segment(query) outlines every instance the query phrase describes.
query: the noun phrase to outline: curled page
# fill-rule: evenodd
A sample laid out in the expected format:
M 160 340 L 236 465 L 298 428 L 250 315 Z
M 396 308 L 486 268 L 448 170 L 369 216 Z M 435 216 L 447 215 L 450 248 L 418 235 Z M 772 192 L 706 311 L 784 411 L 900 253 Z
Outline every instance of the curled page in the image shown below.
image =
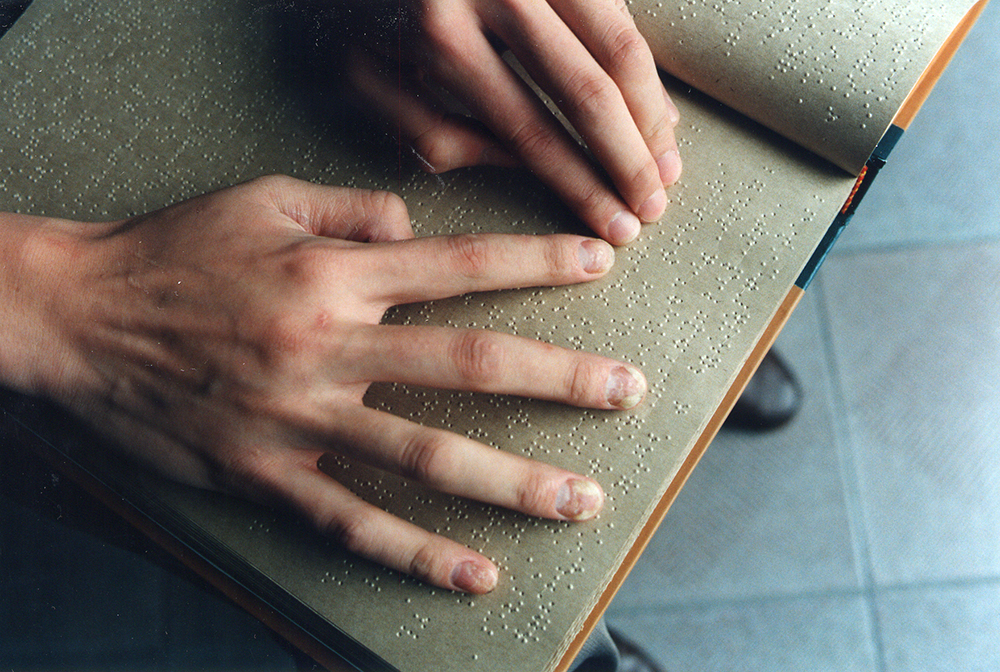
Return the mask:
M 662 0 L 628 0 L 637 25 L 650 44 L 660 68 L 679 79 L 823 157 L 852 174 L 858 174 L 914 86 L 973 3 L 926 0 L 874 0 L 856 3 L 839 0 L 800 0 L 793 2 L 735 0 L 727 2 L 696 0 L 669 3 Z

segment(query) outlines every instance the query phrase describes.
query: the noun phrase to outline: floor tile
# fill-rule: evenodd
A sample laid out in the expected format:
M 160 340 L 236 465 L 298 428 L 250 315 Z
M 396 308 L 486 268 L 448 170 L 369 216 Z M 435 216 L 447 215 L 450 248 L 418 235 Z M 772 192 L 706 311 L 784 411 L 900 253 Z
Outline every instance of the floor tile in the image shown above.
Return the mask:
M 1000 388 L 996 373 L 1000 368 L 1000 244 L 984 244 L 832 258 L 822 270 L 835 356 L 843 392 L 875 580 L 878 585 L 1000 576 Z
M 828 379 L 819 341 L 815 300 L 808 293 L 782 334 L 778 346 L 796 370 L 806 392 L 804 408 L 790 426 L 777 432 L 760 435 L 723 431 L 712 444 L 615 600 L 619 608 L 683 602 L 690 600 L 726 598 L 815 590 L 846 589 L 858 587 L 828 403 Z
M 608 623 L 648 650 L 669 670 L 764 672 L 798 670 L 813 672 L 873 672 L 876 668 L 868 606 L 861 597 L 842 596 L 838 597 L 786 599 L 768 601 L 683 607 L 642 613 L 614 612 L 608 616 Z
M 880 629 L 882 634 L 886 672 L 931 672 L 935 671 L 992 672 L 1000 669 L 1000 583 L 962 586 L 942 586 L 886 592 L 877 599 Z
M 995 149 L 1000 145 L 1000 78 L 996 74 L 1000 69 L 1000 3 L 990 3 L 916 118 L 896 148 L 859 208 L 852 222 L 835 249 L 835 253 L 909 244 L 1000 238 L 1000 163 Z

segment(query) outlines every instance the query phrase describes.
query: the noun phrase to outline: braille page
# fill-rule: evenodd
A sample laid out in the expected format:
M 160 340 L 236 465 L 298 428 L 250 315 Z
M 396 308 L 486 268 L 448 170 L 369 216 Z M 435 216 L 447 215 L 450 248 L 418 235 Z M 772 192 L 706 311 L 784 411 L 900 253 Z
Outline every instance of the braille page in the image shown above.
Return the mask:
M 660 67 L 705 93 L 821 155 L 853 174 L 857 175 L 940 46 L 974 3 L 968 0 L 951 2 L 936 0 L 867 0 L 858 3 L 839 0 L 681 0 L 626 0 L 636 22 L 653 49 Z
M 617 251 L 616 266 L 606 278 L 586 285 L 477 294 L 393 310 L 387 319 L 397 323 L 485 327 L 629 360 L 643 369 L 651 385 L 647 400 L 632 412 L 600 412 L 517 398 L 383 385 L 373 388 L 366 403 L 430 426 L 446 428 L 493 446 L 592 475 L 607 491 L 606 509 L 594 520 L 580 525 L 545 521 L 437 493 L 330 455 L 322 467 L 378 506 L 484 553 L 500 565 L 500 584 L 489 596 L 472 597 L 441 591 L 354 557 L 292 519 L 264 508 L 135 474 L 107 475 L 117 489 L 302 628 L 342 650 L 352 660 L 404 670 L 550 670 L 556 667 L 591 612 L 799 273 L 854 184 L 854 177 L 709 98 L 670 82 L 682 119 L 678 134 L 686 170 L 662 222 L 645 227 L 638 241 Z M 262 174 L 285 173 L 316 182 L 396 191 L 406 200 L 418 235 L 461 232 L 582 232 L 579 223 L 537 182 L 523 171 L 483 169 L 432 177 L 397 159 L 395 146 L 383 152 L 314 119 L 282 85 L 269 43 L 269 14 L 254 3 L 219 0 L 203 3 L 35 1 L 24 18 L 0 43 L 0 80 L 4 86 L 0 147 L 0 209 L 92 220 L 125 217 Z M 66 446 L 77 460 L 92 461 L 93 451 Z

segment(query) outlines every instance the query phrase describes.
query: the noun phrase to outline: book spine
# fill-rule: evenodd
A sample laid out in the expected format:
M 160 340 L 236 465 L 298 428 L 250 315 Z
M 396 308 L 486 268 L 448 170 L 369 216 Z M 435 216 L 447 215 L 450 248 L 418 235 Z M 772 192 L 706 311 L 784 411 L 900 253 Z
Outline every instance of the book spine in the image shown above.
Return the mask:
M 893 124 L 887 130 L 859 174 L 854 188 L 815 251 L 803 269 L 795 283 L 796 286 L 803 290 L 807 289 L 838 238 L 846 227 L 875 178 L 887 161 L 890 153 L 903 134 L 903 129 Z

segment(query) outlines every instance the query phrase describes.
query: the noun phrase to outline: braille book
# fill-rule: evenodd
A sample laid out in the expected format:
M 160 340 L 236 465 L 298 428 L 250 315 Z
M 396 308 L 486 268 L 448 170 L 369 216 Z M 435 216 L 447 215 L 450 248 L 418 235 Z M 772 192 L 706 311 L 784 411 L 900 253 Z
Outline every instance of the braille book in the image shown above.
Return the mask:
M 736 0 L 630 1 L 631 12 L 654 51 L 682 119 L 677 132 L 686 168 L 661 222 L 645 226 L 638 240 L 618 250 L 615 267 L 605 279 L 582 285 L 494 292 L 395 308 L 386 319 L 397 323 L 489 328 L 631 361 L 645 372 L 651 386 L 646 401 L 632 411 L 604 412 L 504 396 L 376 384 L 365 403 L 426 425 L 445 428 L 489 445 L 594 476 L 607 492 L 606 508 L 592 521 L 574 524 L 541 520 L 439 493 L 334 456 L 324 466 L 365 499 L 404 518 L 492 557 L 501 570 L 499 586 L 489 595 L 473 596 L 442 591 L 350 555 L 291 516 L 229 497 L 181 486 L 117 463 L 94 437 L 67 421 L 58 428 L 29 410 L 15 420 L 43 451 L 118 511 L 324 665 L 342 669 L 465 672 L 566 670 L 667 510 L 788 315 L 819 262 L 982 7 L 967 0 Z M 322 183 L 393 190 L 406 200 L 418 236 L 462 232 L 585 232 L 546 188 L 524 171 L 481 168 L 431 176 L 324 119 L 290 90 L 268 3 L 222 0 L 193 3 L 36 0 L 1 43 L 0 210 L 92 220 L 124 218 L 263 174 L 282 173 Z

